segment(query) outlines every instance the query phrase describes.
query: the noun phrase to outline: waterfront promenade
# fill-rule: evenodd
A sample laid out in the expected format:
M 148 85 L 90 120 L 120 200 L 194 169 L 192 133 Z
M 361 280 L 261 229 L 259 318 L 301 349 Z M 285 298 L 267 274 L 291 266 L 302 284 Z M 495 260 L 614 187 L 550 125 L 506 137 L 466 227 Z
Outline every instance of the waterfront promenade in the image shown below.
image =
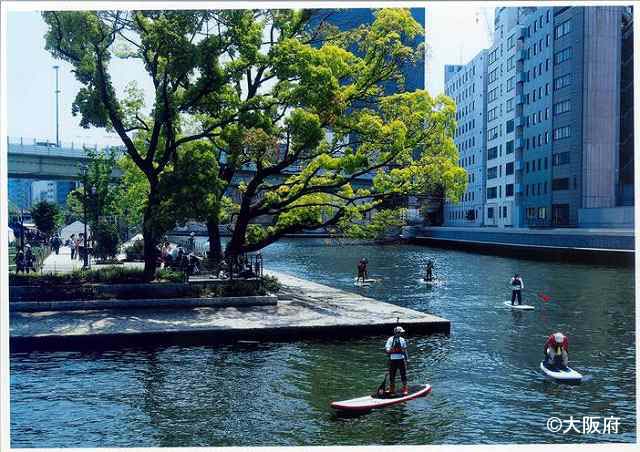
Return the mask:
M 10 342 L 12 351 L 35 349 L 78 348 L 115 345 L 152 344 L 168 342 L 204 343 L 239 340 L 285 340 L 317 336 L 357 336 L 388 333 L 398 318 L 412 334 L 449 333 L 451 324 L 448 320 L 418 311 L 401 307 L 295 277 L 284 273 L 271 271 L 267 273 L 278 278 L 285 288 L 276 305 L 237 307 L 188 306 L 170 309 L 113 309 L 66 311 L 17 312 L 11 313 Z

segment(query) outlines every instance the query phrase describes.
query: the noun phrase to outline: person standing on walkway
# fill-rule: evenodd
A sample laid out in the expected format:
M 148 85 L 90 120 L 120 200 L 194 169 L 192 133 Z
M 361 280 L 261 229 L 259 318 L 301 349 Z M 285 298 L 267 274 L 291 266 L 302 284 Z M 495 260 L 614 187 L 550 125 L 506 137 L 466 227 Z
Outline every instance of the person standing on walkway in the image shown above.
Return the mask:
M 71 252 L 71 260 L 73 260 L 75 259 L 76 251 L 77 251 L 76 246 L 76 241 L 75 234 L 71 234 L 68 244 L 70 248 Z
M 24 267 L 26 271 L 27 275 L 28 274 L 30 270 L 35 271 L 34 256 L 32 252 L 31 245 L 27 244 L 25 247 L 24 263 Z
M 57 234 L 53 236 L 51 240 L 51 245 L 56 255 L 59 255 L 59 250 L 62 243 L 60 238 L 59 238 Z
M 74 243 L 75 248 L 76 252 L 75 255 L 76 259 L 80 260 L 82 258 L 81 255 L 81 249 L 83 246 L 83 233 L 79 233 L 77 237 L 75 238 Z
M 408 394 L 406 371 L 406 366 L 408 362 L 407 344 L 405 339 L 401 335 L 406 331 L 400 326 L 396 326 L 394 329 L 394 335 L 388 338 L 386 343 L 385 350 L 389 358 L 389 394 L 393 396 L 395 393 L 395 380 L 396 372 L 399 370 L 402 383 L 403 385 L 402 392 L 403 396 Z
M 519 305 L 523 304 L 522 303 L 521 290 L 524 289 L 524 285 L 522 277 L 517 273 L 511 279 L 512 292 L 511 301 L 511 305 L 513 305 L 517 296 L 518 304 Z
M 193 232 L 191 232 L 188 240 L 187 241 L 187 252 L 190 253 L 195 253 L 195 233 Z
M 19 249 L 16 254 L 14 259 L 16 267 L 16 274 L 20 272 L 24 272 L 25 271 L 24 266 L 24 253 L 22 249 Z

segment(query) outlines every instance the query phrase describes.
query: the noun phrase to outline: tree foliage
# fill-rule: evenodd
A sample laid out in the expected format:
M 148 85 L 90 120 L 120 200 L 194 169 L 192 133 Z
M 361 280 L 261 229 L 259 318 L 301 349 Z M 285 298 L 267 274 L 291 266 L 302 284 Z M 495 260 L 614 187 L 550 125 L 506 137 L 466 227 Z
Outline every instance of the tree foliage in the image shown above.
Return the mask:
M 41 201 L 31 208 L 31 215 L 36 226 L 41 232 L 47 236 L 51 236 L 58 228 L 62 223 L 63 218 L 62 217 L 61 212 L 57 204 L 50 203 L 46 201 Z
M 386 207 L 389 199 L 427 191 L 438 184 L 447 188 L 445 195 L 455 200 L 464 191 L 465 172 L 456 165 L 458 155 L 454 144 L 455 106 L 447 96 L 432 97 L 426 91 L 404 92 L 402 67 L 413 64 L 423 57 L 423 49 L 412 44 L 423 31 L 407 9 L 377 9 L 373 23 L 342 31 L 330 25 L 336 10 L 262 10 L 45 12 L 47 48 L 53 55 L 71 63 L 82 86 L 75 100 L 72 112 L 81 116 L 81 125 L 114 129 L 126 146 L 132 177 L 144 176 L 144 184 L 134 184 L 140 193 L 144 192 L 143 225 L 146 271 L 151 275 L 155 262 L 151 251 L 173 215 L 178 222 L 188 216 L 207 220 L 211 240 L 219 222 L 227 218 L 233 223 L 233 235 L 225 251 L 230 256 L 262 248 L 288 233 L 331 226 L 353 235 L 379 234 L 381 226 L 395 222 L 395 208 Z M 141 92 L 133 84 L 119 97 L 112 86 L 109 67 L 112 56 L 141 59 L 154 87 L 153 104 L 146 110 Z M 234 191 L 236 204 L 227 195 Z

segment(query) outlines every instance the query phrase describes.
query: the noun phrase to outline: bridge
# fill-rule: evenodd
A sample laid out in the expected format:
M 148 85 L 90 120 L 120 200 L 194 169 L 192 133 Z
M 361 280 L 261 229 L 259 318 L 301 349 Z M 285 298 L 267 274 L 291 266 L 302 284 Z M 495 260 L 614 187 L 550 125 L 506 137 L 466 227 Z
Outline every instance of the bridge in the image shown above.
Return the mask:
M 82 164 L 88 164 L 89 157 L 86 146 L 75 147 L 73 143 L 69 146 L 56 147 L 55 143 L 34 140 L 28 141 L 21 138 L 17 139 L 7 138 L 7 156 L 8 178 L 32 179 L 37 180 L 76 180 L 82 178 L 80 168 Z M 122 172 L 116 167 L 112 174 L 112 178 L 121 178 Z M 93 146 L 93 150 L 98 150 L 97 146 Z

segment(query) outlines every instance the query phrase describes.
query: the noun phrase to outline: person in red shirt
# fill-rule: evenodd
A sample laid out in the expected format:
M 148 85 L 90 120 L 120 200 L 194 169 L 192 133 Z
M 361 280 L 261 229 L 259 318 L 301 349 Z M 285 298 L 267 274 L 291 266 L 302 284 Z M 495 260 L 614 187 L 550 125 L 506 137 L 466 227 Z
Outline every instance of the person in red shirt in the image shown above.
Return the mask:
M 544 345 L 545 365 L 559 367 L 568 367 L 568 339 L 561 331 L 550 335 L 547 339 Z

